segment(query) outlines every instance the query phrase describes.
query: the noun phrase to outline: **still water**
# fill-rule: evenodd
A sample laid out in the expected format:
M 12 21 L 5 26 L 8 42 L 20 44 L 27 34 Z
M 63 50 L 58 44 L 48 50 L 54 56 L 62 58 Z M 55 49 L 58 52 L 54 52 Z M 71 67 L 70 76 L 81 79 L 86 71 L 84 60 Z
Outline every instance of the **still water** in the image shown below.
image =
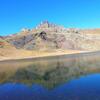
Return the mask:
M 8 61 L 0 62 L 0 100 L 100 100 L 100 54 L 98 51 L 97 53 L 83 54 L 76 55 L 70 56 L 63 56 L 51 57 L 35 59 L 24 60 Z

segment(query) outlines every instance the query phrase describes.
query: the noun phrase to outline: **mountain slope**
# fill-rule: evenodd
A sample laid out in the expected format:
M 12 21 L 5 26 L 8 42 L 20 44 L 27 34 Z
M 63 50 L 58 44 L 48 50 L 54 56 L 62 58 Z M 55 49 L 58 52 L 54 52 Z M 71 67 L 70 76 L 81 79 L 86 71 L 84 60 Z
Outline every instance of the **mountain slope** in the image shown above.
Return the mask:
M 49 23 L 50 22 L 47 21 L 43 22 L 35 28 L 31 29 L 27 29 L 25 28 L 21 30 L 22 31 L 16 34 L 4 37 L 0 37 L 0 57 L 8 57 L 12 58 L 14 57 L 16 58 L 21 57 L 21 58 L 25 57 L 42 56 L 59 54 L 70 53 L 74 53 L 82 51 L 95 51 L 100 50 L 100 29 L 89 29 L 85 30 L 72 28 L 66 28 L 62 26 L 57 25 Z
M 69 28 L 68 30 L 68 28 L 64 28 L 64 27 L 53 24 L 50 24 L 50 23 L 46 21 L 47 22 L 44 22 L 39 25 L 35 28 L 31 29 L 33 30 L 28 29 L 24 29 L 19 33 L 13 36 L 11 36 L 5 39 L 7 40 L 7 41 L 18 49 L 35 50 L 45 50 L 43 51 L 48 50 L 46 51 L 51 50 L 60 49 L 67 50 L 65 49 L 78 50 L 87 50 L 85 51 L 90 50 L 88 51 L 95 50 L 100 50 L 100 39 L 99 28 L 97 32 L 96 30 L 91 31 L 93 30 L 85 30 Z M 92 31 L 93 32 L 95 33 L 93 35 Z

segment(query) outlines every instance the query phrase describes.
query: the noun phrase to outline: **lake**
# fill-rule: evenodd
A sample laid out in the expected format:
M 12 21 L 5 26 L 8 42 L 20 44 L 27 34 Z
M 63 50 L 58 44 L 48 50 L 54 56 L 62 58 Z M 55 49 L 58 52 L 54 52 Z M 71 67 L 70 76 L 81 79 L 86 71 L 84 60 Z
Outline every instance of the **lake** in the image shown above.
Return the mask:
M 74 55 L 67 55 L 52 57 L 48 57 L 33 59 L 18 60 L 8 61 L 4 61 L 0 62 L 0 100 L 100 100 L 100 54 L 99 52 L 95 53 L 78 54 Z

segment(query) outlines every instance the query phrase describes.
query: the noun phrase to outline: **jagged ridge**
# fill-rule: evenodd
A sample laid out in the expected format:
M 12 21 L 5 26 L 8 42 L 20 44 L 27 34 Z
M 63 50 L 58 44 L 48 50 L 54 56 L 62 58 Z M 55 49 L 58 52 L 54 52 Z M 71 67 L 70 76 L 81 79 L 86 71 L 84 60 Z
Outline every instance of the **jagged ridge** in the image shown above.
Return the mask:
M 70 28 L 66 28 L 62 26 L 57 25 L 49 23 L 50 22 L 46 21 L 44 22 L 43 22 L 35 28 L 31 29 L 24 29 L 20 32 L 17 34 L 10 36 L 6 37 L 5 40 L 12 45 L 18 49 L 35 50 L 49 50 L 62 49 L 67 50 L 65 49 L 80 50 L 100 50 L 100 34 L 97 33 L 100 33 L 100 31 L 96 31 L 98 32 L 94 35 L 95 34 L 88 34 L 92 32 L 90 31 L 96 32 L 92 30 L 85 30 Z

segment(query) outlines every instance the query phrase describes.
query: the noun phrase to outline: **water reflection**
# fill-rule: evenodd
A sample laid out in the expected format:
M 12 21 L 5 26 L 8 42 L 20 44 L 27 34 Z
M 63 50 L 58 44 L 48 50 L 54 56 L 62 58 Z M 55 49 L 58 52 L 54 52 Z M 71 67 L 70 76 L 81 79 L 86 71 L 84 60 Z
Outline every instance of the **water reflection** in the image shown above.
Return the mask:
M 56 59 L 54 58 L 43 59 L 24 61 L 25 60 L 20 61 L 2 62 L 0 64 L 0 83 L 5 83 L 9 82 L 16 83 L 24 83 L 28 85 L 32 85 L 33 83 L 42 85 L 48 88 L 53 88 L 65 82 L 69 81 L 73 79 L 78 78 L 81 76 L 90 74 L 94 73 L 98 73 L 100 70 L 100 57 L 97 55 L 93 56 L 95 57 L 90 56 L 84 57 L 86 56 L 70 57 L 69 58 L 63 57 L 56 57 Z
M 100 68 L 100 55 L 96 54 L 92 54 L 90 55 L 82 55 L 70 57 L 63 56 L 59 57 L 53 57 L 41 59 L 39 59 L 33 60 L 35 59 L 28 60 L 10 61 L 4 62 L 0 62 L 0 100 L 17 100 L 19 99 L 16 97 L 20 97 L 20 100 L 33 100 L 34 97 L 35 99 L 36 100 L 67 100 L 65 99 L 71 100 L 75 99 L 73 100 L 88 100 L 88 95 L 86 94 L 89 94 L 89 100 L 91 96 L 92 98 L 94 93 L 94 97 L 96 97 L 96 92 L 100 93 L 100 89 L 96 82 L 100 83 L 100 74 L 99 76 Z M 8 96 L 8 91 L 10 91 L 9 94 L 9 98 Z M 12 99 L 10 95 L 14 95 L 12 97 Z M 93 93 L 90 92 L 92 90 Z M 85 87 L 88 86 L 88 88 Z

